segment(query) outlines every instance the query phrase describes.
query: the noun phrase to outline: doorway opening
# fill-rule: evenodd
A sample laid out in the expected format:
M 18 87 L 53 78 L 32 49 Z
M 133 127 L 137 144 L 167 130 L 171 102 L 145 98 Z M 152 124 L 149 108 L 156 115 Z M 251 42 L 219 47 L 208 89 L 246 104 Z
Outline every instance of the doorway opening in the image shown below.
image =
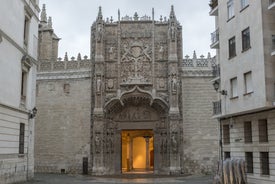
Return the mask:
M 122 130 L 121 134 L 122 142 L 121 141 L 122 147 L 122 153 L 121 164 L 122 168 L 121 169 L 123 174 L 131 173 L 138 174 L 149 173 L 153 173 L 154 167 L 154 141 L 153 130 Z

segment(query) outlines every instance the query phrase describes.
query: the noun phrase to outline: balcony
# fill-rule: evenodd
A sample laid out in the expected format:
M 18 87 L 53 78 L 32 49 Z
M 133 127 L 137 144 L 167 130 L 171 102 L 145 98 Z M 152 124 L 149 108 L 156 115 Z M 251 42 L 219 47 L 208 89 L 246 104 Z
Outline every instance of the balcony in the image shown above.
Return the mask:
M 268 8 L 269 10 L 275 7 L 275 0 L 269 0 L 269 4 Z
M 209 13 L 210 16 L 217 16 L 218 14 L 218 0 L 211 0 L 209 4 L 209 5 L 211 9 Z
M 213 115 L 220 115 L 221 113 L 221 100 L 214 102 L 213 103 Z
M 218 28 L 215 32 L 211 33 L 211 43 L 210 47 L 213 49 L 215 49 L 219 48 L 219 30 Z

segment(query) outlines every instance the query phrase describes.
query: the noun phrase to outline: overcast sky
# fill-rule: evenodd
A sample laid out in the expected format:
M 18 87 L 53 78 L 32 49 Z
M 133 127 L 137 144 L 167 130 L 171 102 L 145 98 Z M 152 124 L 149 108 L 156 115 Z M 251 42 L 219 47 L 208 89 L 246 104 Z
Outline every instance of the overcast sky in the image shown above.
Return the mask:
M 155 11 L 155 19 L 158 20 L 161 15 L 169 17 L 171 5 L 174 5 L 175 13 L 178 20 L 183 28 L 183 55 L 192 55 L 195 49 L 199 57 L 201 54 L 206 55 L 209 51 L 213 56 L 216 50 L 210 49 L 210 33 L 215 31 L 214 21 L 214 17 L 210 17 L 209 14 L 210 9 L 208 5 L 209 0 L 159 0 L 40 0 L 40 6 L 42 9 L 42 4 L 46 4 L 47 16 L 51 16 L 53 20 L 53 27 L 57 36 L 61 38 L 59 45 L 59 56 L 63 58 L 65 53 L 68 52 L 69 59 L 74 56 L 76 57 L 79 52 L 82 56 L 86 55 L 89 56 L 90 40 L 90 28 L 97 16 L 99 6 L 101 6 L 104 19 L 113 16 L 113 18 L 116 22 L 118 15 L 118 9 L 120 9 L 121 17 L 126 15 L 133 16 L 136 11 L 140 17 L 141 16 L 145 15 L 151 16 L 153 7 Z

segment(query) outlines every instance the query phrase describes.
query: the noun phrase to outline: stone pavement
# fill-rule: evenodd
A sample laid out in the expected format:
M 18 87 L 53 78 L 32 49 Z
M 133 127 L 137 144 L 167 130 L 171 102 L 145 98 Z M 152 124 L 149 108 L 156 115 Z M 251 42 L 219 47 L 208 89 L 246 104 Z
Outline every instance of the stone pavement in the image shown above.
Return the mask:
M 182 176 L 178 177 L 162 176 L 136 176 L 138 175 L 132 176 L 127 176 L 101 177 L 89 176 L 77 175 L 75 176 L 71 175 L 49 174 L 36 174 L 34 179 L 31 181 L 20 183 L 21 184 L 116 184 L 120 183 L 125 184 L 131 183 L 136 184 L 155 184 L 159 183 L 164 184 L 211 184 L 212 182 L 212 176 Z

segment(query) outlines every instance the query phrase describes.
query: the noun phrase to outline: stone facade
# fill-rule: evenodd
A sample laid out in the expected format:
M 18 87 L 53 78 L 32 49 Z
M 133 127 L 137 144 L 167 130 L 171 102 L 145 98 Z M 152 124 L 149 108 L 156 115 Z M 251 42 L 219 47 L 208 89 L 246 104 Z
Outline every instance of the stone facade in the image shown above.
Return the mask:
M 34 115 L 33 111 L 35 104 L 35 86 L 38 61 L 37 54 L 38 37 L 39 9 L 38 1 L 34 0 L 24 1 L 6 1 L 0 0 L 0 55 L 0 99 L 0 183 L 3 184 L 24 181 L 33 177 L 34 171 Z
M 63 61 L 57 58 L 52 48 L 58 48 L 57 38 L 47 21 L 41 23 L 43 28 L 40 32 L 40 52 L 49 53 L 40 58 L 37 91 L 37 107 L 41 110 L 37 117 L 35 151 L 36 160 L 35 169 L 39 172 L 54 172 L 85 173 L 85 166 L 88 160 L 88 172 L 95 175 L 102 175 L 119 174 L 139 168 L 152 170 L 155 174 L 208 173 L 213 171 L 213 166 L 218 154 L 217 141 L 218 137 L 216 123 L 211 118 L 212 112 L 208 103 L 217 96 L 210 90 L 211 84 L 209 80 L 213 77 L 212 68 L 215 64 L 215 58 L 207 57 L 196 58 L 195 53 L 192 59 L 182 57 L 182 29 L 176 18 L 173 7 L 170 13 L 169 20 L 154 20 L 154 9 L 152 13 L 152 17 L 146 16 L 139 17 L 137 13 L 132 17 L 121 17 L 118 11 L 118 22 L 111 19 L 104 20 L 100 7 L 97 19 L 91 27 L 91 59 L 79 57 L 68 59 L 67 53 Z M 135 162 L 135 145 L 146 145 L 145 162 L 134 168 Z M 196 117 L 199 112 L 203 113 L 202 120 Z M 196 151 L 197 155 L 191 156 L 191 151 Z M 50 48 L 50 52 L 43 51 Z M 47 46 L 45 43 L 54 43 Z

